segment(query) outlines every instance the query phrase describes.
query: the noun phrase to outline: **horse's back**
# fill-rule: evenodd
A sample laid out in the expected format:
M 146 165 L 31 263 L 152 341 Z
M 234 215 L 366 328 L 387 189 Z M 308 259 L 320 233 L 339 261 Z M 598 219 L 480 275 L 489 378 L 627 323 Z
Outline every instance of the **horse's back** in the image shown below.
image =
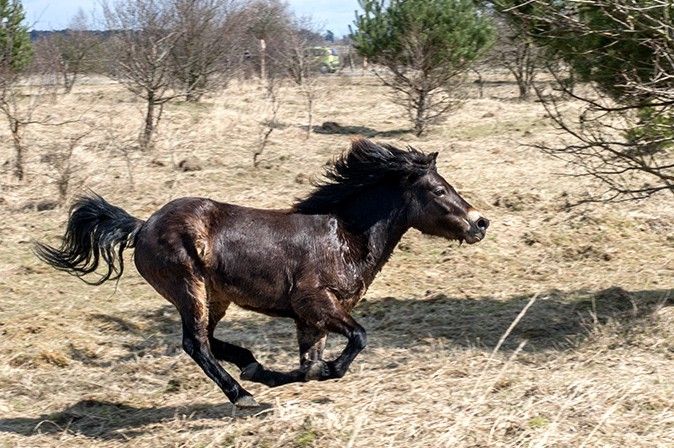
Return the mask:
M 151 216 L 142 227 L 137 236 L 135 258 L 136 265 L 141 275 L 158 290 L 165 289 L 159 284 L 174 283 L 172 287 L 178 287 L 185 277 L 202 279 L 225 294 L 229 294 L 244 306 L 248 297 L 255 296 L 265 302 L 279 302 L 278 307 L 285 306 L 287 293 L 292 287 L 295 275 L 315 250 L 317 237 L 324 231 L 325 223 L 321 217 L 296 214 L 286 210 L 259 209 L 218 202 L 207 198 L 184 197 L 169 202 Z

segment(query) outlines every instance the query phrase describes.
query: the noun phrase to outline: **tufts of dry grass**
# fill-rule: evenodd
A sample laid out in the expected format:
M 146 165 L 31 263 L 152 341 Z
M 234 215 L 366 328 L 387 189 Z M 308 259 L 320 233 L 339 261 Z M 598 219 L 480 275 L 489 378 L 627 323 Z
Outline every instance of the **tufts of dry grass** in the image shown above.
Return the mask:
M 52 240 L 61 233 L 66 214 L 65 207 L 37 211 L 59 194 L 42 156 L 83 129 L 29 130 L 28 183 L 15 184 L 5 166 L 0 181 L 0 446 L 215 446 L 234 447 L 403 446 L 407 447 L 594 446 L 666 447 L 674 440 L 673 335 L 674 206 L 668 196 L 633 204 L 568 207 L 593 186 L 586 181 L 557 175 L 568 168 L 525 145 L 559 138 L 537 103 L 516 102 L 513 83 L 489 84 L 484 99 L 470 99 L 464 108 L 421 139 L 403 131 L 408 125 L 373 77 L 324 77 L 322 99 L 316 106 L 317 122 L 332 121 L 367 132 L 379 140 L 440 152 L 440 172 L 493 221 L 487 240 L 478 245 L 465 247 L 409 232 L 354 314 L 368 331 L 370 344 L 343 380 L 269 388 L 247 385 L 264 407 L 251 411 L 236 410 L 180 349 L 180 329 L 175 311 L 154 293 L 130 267 L 120 283 L 94 289 L 38 263 L 29 251 L 33 238 Z M 74 150 L 80 182 L 141 218 L 172 198 L 195 194 L 258 207 L 283 207 L 310 189 L 309 181 L 348 144 L 348 134 L 315 134 L 305 142 L 305 113 L 299 93 L 287 85 L 280 90 L 279 122 L 256 170 L 251 165 L 264 107 L 264 89 L 255 83 L 237 83 L 199 105 L 180 103 L 168 107 L 154 151 L 142 154 L 133 145 L 143 108 L 117 85 L 94 79 L 48 106 L 47 113 L 66 118 L 81 114 L 90 132 Z M 293 324 L 233 308 L 218 330 L 221 338 L 251 348 L 263 363 L 284 369 L 297 363 Z M 196 156 L 204 169 L 187 173 L 176 168 L 180 160 Z M 344 341 L 334 337 L 329 342 L 329 354 L 338 353 Z M 10 158 L 10 147 L 0 146 L 0 163 Z

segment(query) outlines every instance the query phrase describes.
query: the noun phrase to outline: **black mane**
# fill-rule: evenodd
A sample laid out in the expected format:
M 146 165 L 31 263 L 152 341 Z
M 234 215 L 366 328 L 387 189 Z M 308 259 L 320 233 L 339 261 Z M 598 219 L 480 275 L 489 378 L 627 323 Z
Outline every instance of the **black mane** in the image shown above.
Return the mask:
M 352 142 L 351 149 L 336 160 L 333 167 L 327 170 L 324 182 L 316 184 L 315 190 L 304 199 L 299 199 L 294 205 L 294 211 L 310 214 L 331 212 L 353 194 L 357 193 L 366 187 L 380 184 L 384 182 L 398 182 L 410 177 L 417 177 L 425 174 L 435 167 L 435 160 L 437 153 L 426 154 L 411 147 L 403 150 L 387 144 L 376 144 L 366 139 L 359 139 Z

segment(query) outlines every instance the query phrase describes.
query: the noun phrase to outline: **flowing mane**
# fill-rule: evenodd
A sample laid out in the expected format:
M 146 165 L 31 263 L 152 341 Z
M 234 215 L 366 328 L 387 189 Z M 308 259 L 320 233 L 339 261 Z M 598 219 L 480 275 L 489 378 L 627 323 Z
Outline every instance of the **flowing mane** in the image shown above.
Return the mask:
M 403 150 L 387 144 L 376 144 L 366 139 L 359 139 L 352 142 L 350 150 L 338 158 L 332 167 L 327 170 L 324 176 L 325 182 L 317 183 L 315 190 L 306 197 L 295 202 L 294 210 L 300 213 L 313 214 L 324 213 L 332 211 L 349 197 L 367 187 L 386 182 L 399 182 L 406 178 L 419 176 L 424 174 L 435 167 L 435 160 L 437 153 L 426 154 L 411 147 Z

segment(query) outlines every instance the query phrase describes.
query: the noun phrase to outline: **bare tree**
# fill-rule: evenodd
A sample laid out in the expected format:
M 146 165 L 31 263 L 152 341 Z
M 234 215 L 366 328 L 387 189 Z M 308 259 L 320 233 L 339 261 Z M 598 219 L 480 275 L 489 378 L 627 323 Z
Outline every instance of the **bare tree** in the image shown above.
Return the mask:
M 269 70 L 268 63 L 270 51 L 270 43 L 276 46 L 283 45 L 285 33 L 291 20 L 291 16 L 287 4 L 279 0 L 254 0 L 247 5 L 245 12 L 245 17 L 248 33 L 256 39 L 259 47 L 259 70 L 261 80 L 265 81 L 269 75 Z
M 75 150 L 82 140 L 92 132 L 93 128 L 89 128 L 83 132 L 69 138 L 65 145 L 59 144 L 54 146 L 49 153 L 44 155 L 41 159 L 52 169 L 48 176 L 52 178 L 57 188 L 60 203 L 65 203 L 75 180 L 77 179 L 79 185 L 85 181 L 78 175 L 83 169 L 82 164 L 78 163 L 74 155 Z
M 508 20 L 508 16 L 496 16 L 493 21 L 496 29 L 496 41 L 487 60 L 491 64 L 497 64 L 507 69 L 514 77 L 518 87 L 520 100 L 525 100 L 529 97 L 537 74 L 543 67 L 540 55 L 541 51 L 530 36 L 514 21 Z
M 306 138 L 310 137 L 313 124 L 313 116 L 314 106 L 320 90 L 317 84 L 316 76 L 318 69 L 315 58 L 311 53 L 310 47 L 323 41 L 308 17 L 295 20 L 287 32 L 286 39 L 287 46 L 282 53 L 283 63 L 286 67 L 291 79 L 296 85 L 305 101 L 308 120 Z
M 581 94 L 572 92 L 567 86 L 567 80 L 552 71 L 556 81 L 555 88 L 566 95 L 581 101 L 584 105 L 579 115 L 572 117 L 553 95 L 546 95 L 542 88 L 536 88 L 536 92 L 548 115 L 563 132 L 559 141 L 567 141 L 563 144 L 553 145 L 542 143 L 535 145 L 541 150 L 568 162 L 579 170 L 578 176 L 590 176 L 608 188 L 580 202 L 613 201 L 643 199 L 661 191 L 674 192 L 674 137 L 672 133 L 673 113 L 670 107 L 656 106 L 640 109 L 617 104 L 600 91 L 589 88 L 594 94 L 587 91 Z
M 24 177 L 24 164 L 25 148 L 23 142 L 25 127 L 32 123 L 32 117 L 39 97 L 33 97 L 23 98 L 26 96 L 20 81 L 25 78 L 32 56 L 32 50 L 24 13 L 21 3 L 17 0 L 0 2 L 0 110 L 6 119 L 12 138 L 12 142 L 15 152 L 13 171 L 15 177 L 21 181 Z
M 79 76 L 87 69 L 90 60 L 100 43 L 100 39 L 91 30 L 90 23 L 84 11 L 80 8 L 69 24 L 68 29 L 63 32 L 56 33 L 44 38 L 37 43 L 37 49 L 38 57 L 51 60 L 60 76 L 65 93 L 70 93 Z
M 205 92 L 225 83 L 240 53 L 242 25 L 238 19 L 238 7 L 233 0 L 172 0 L 172 6 L 175 10 L 175 30 L 180 34 L 171 52 L 172 60 L 172 75 L 188 101 L 198 101 Z
M 532 89 L 537 72 L 537 66 L 538 50 L 535 45 L 528 36 L 512 34 L 507 37 L 508 42 L 499 49 L 498 56 L 499 62 L 514 76 L 519 90 L 519 97 L 522 101 L 528 99 Z
M 142 149 L 149 148 L 160 120 L 164 105 L 179 95 L 171 89 L 171 72 L 177 69 L 172 64 L 171 55 L 180 37 L 180 33 L 172 26 L 175 22 L 174 11 L 166 0 L 118 0 L 113 3 L 104 5 L 104 13 L 108 28 L 115 33 L 110 42 L 114 64 L 113 77 L 119 80 L 130 91 L 145 101 L 146 107 L 144 124 L 139 136 L 139 143 Z

